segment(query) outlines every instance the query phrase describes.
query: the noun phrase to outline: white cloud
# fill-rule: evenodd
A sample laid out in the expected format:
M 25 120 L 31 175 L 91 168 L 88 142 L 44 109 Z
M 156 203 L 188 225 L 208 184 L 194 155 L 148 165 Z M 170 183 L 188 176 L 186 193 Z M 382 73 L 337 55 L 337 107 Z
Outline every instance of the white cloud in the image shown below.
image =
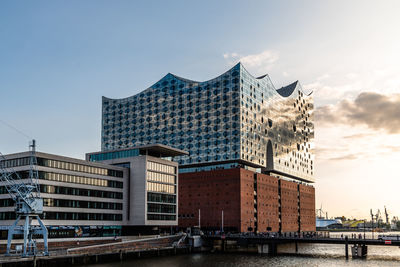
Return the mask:
M 379 93 L 382 94 L 389 94 L 398 93 L 400 90 L 400 78 L 398 74 L 399 69 L 391 67 L 384 68 L 378 68 L 374 70 L 344 73 L 336 72 L 321 74 L 314 79 L 313 79 L 311 83 L 306 83 L 303 87 L 308 90 L 312 90 L 315 92 L 314 99 L 316 106 L 319 106 L 329 104 L 334 104 L 341 100 L 348 98 L 349 99 L 354 99 L 359 94 L 366 91 Z
M 372 159 L 376 160 L 382 157 L 400 156 L 400 132 L 399 119 L 398 115 L 400 111 L 400 94 L 394 94 L 386 95 L 369 92 L 363 92 L 353 100 L 345 99 L 334 105 L 329 105 L 317 108 L 315 111 L 315 125 L 316 133 L 315 138 L 316 156 L 319 161 L 328 161 L 367 159 Z
M 345 77 L 348 79 L 353 80 L 359 77 L 360 76 L 356 73 L 348 73 Z
M 303 85 L 303 88 L 314 92 L 314 102 L 317 107 L 329 104 L 334 104 L 343 99 L 352 99 L 356 97 L 361 91 L 360 86 L 357 82 L 355 83 L 351 83 L 339 85 L 329 85 L 318 80 L 315 82 Z
M 223 54 L 224 59 L 228 60 L 229 66 L 240 61 L 247 68 L 252 71 L 258 72 L 263 71 L 268 71 L 272 68 L 279 58 L 279 53 L 276 51 L 270 50 L 266 50 L 258 54 L 242 55 L 235 52 L 231 53 L 227 53 Z
M 317 78 L 316 80 L 318 81 L 325 80 L 331 77 L 329 74 L 324 74 L 318 77 Z

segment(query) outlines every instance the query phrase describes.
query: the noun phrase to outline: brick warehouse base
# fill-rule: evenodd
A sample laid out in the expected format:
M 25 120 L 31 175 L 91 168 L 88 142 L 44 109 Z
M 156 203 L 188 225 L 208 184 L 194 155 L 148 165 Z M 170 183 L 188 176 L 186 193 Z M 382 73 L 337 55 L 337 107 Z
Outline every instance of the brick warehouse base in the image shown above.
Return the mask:
M 200 225 L 203 230 L 221 230 L 223 221 L 224 231 L 245 232 L 251 231 L 266 232 L 302 232 L 315 231 L 315 189 L 311 186 L 281 179 L 264 174 L 254 172 L 240 168 L 215 170 L 187 173 L 181 173 L 179 177 L 179 227 L 183 228 L 199 225 L 199 209 L 200 211 Z

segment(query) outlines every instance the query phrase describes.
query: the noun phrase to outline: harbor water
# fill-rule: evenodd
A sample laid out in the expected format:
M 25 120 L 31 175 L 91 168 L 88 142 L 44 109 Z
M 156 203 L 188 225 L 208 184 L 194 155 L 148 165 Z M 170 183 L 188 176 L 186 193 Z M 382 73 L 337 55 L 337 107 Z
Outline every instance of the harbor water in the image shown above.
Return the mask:
M 125 261 L 90 265 L 94 267 L 108 267 L 115 266 L 119 267 L 138 266 L 189 266 L 191 267 L 204 266 L 208 267 L 217 266 L 305 266 L 309 267 L 314 266 L 378 266 L 400 266 L 400 248 L 396 246 L 368 246 L 368 255 L 366 259 L 351 259 L 346 260 L 345 255 L 344 245 L 318 244 L 299 244 L 297 255 L 295 252 L 295 247 L 291 244 L 283 245 L 278 248 L 278 256 L 272 256 L 261 255 L 254 253 L 233 252 L 219 253 L 199 253 L 171 256 L 165 256 L 149 258 L 133 259 Z M 351 232 L 345 232 L 341 233 L 330 233 L 331 237 L 349 236 L 350 237 L 355 236 L 359 237 L 360 232 L 353 233 Z M 367 238 L 372 237 L 372 233 L 370 232 L 365 234 Z M 393 232 L 389 234 L 400 234 L 400 232 Z M 375 238 L 381 233 L 374 233 Z

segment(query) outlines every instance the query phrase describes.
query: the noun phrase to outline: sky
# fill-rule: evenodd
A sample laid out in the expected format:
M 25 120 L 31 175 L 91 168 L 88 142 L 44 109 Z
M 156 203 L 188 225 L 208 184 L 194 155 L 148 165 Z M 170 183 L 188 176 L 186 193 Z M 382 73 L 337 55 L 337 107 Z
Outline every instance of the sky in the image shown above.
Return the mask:
M 29 139 L 36 138 L 39 151 L 84 159 L 85 152 L 100 151 L 101 117 L 101 96 L 116 98 L 131 96 L 149 87 L 169 72 L 189 79 L 203 81 L 218 76 L 240 61 L 255 76 L 268 73 L 277 88 L 298 80 L 304 88 L 314 90 L 316 146 L 315 179 L 317 209 L 322 206 L 329 216 L 342 216 L 368 219 L 371 208 L 375 213 L 386 206 L 391 216 L 400 216 L 399 194 L 400 184 L 400 34 L 400 1 L 332 1 L 90 1 L 11 1 L 0 1 L 0 151 L 4 154 L 27 150 Z

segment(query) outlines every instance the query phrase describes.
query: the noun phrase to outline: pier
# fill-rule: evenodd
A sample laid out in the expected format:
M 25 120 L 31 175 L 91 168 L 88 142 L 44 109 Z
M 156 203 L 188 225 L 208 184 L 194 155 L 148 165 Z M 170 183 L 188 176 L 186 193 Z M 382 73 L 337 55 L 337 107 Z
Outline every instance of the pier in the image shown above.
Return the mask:
M 325 244 L 344 244 L 344 249 L 345 257 L 349 259 L 349 244 L 351 247 L 351 254 L 353 258 L 363 258 L 367 256 L 368 247 L 369 245 L 380 246 L 396 246 L 400 247 L 400 236 L 395 240 L 363 239 L 365 238 L 349 238 L 346 236 L 342 238 L 334 238 L 323 236 L 294 236 L 254 235 L 232 234 L 226 235 L 207 235 L 203 236 L 204 240 L 209 243 L 213 243 L 215 241 L 221 241 L 221 250 L 224 251 L 227 241 L 234 241 L 238 247 L 242 246 L 257 245 L 259 254 L 277 255 L 277 249 L 280 244 L 288 244 L 290 243 L 295 244 L 296 254 L 298 251 L 298 244 L 302 243 Z

